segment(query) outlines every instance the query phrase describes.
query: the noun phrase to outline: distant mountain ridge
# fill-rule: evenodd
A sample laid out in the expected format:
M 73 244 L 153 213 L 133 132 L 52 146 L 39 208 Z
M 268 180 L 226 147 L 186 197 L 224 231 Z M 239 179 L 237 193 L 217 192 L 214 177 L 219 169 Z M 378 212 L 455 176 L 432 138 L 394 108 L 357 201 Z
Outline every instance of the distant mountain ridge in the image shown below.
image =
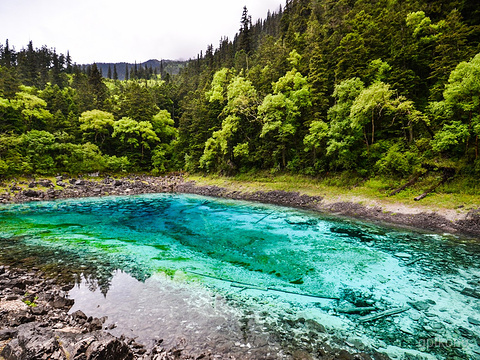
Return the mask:
M 95 63 L 103 76 L 107 78 L 109 73 L 109 68 L 110 68 L 112 79 L 115 65 L 119 81 L 125 79 L 127 66 L 128 68 L 129 78 L 131 78 L 135 71 L 135 67 L 136 65 L 138 77 L 145 77 L 139 74 L 145 74 L 145 72 L 151 72 L 154 74 L 161 74 L 164 79 L 167 75 L 177 75 L 180 71 L 187 63 L 187 61 L 175 60 L 163 60 L 151 59 L 141 63 L 129 63 L 125 62 L 115 63 Z

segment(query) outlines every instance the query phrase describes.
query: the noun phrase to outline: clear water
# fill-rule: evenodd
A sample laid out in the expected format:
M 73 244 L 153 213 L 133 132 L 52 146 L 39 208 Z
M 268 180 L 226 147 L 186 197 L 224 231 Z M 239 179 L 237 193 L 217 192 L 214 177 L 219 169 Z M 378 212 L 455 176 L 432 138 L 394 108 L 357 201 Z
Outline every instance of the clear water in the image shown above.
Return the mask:
M 77 284 L 69 295 L 76 300 L 72 311 L 79 309 L 92 316 L 108 316 L 107 325 L 112 324 L 111 332 L 116 335 L 124 333 L 148 344 L 161 339 L 166 347 L 180 347 L 186 352 L 206 349 L 243 358 L 289 358 L 295 349 L 302 349 L 314 355 L 326 344 L 353 352 L 376 350 L 395 358 L 447 358 L 476 359 L 480 357 L 480 326 L 475 324 L 480 318 L 480 249 L 478 241 L 388 228 L 329 217 L 289 208 L 187 195 L 156 194 L 127 197 L 111 197 L 9 205 L 0 207 L 0 260 L 5 263 L 37 266 L 48 272 L 58 273 Z M 350 314 L 341 311 L 353 307 L 377 307 L 373 313 L 408 306 L 406 311 L 373 321 L 361 322 L 366 313 Z

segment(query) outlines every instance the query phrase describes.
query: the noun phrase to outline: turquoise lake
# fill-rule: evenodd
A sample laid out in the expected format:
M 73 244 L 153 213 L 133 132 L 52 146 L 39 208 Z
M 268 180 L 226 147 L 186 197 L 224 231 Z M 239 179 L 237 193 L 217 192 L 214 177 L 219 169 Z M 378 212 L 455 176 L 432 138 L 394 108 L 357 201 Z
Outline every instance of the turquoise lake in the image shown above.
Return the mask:
M 314 354 L 324 345 L 345 349 L 352 353 L 377 351 L 398 359 L 480 359 L 480 246 L 478 240 L 391 228 L 284 207 L 190 195 L 152 194 L 138 196 L 93 198 L 6 205 L 0 207 L 0 261 L 4 263 L 37 267 L 49 273 L 60 275 L 76 284 L 69 294 L 76 302 L 71 311 L 80 309 L 90 316 L 108 316 L 106 323 L 113 335 L 125 334 L 147 344 L 161 339 L 166 347 L 182 347 L 185 351 L 211 348 L 216 354 L 230 354 L 247 359 L 288 359 L 296 348 Z M 366 316 L 394 309 L 399 312 L 370 321 Z

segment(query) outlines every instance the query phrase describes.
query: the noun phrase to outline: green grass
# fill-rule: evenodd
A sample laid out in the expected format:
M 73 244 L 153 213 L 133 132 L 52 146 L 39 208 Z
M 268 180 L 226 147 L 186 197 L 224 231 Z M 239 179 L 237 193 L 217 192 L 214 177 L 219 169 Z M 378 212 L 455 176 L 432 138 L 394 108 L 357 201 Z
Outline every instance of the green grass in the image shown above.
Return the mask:
M 264 172 L 238 175 L 233 177 L 226 177 L 215 175 L 204 176 L 200 175 L 189 175 L 186 180 L 194 180 L 200 185 L 214 185 L 233 190 L 247 192 L 276 190 L 295 191 L 312 196 L 317 195 L 322 196 L 327 201 L 353 201 L 365 204 L 373 203 L 380 204 L 402 204 L 407 206 L 422 207 L 432 210 L 449 209 L 463 209 L 461 211 L 479 208 L 480 204 L 480 190 L 474 180 L 467 178 L 456 178 L 451 182 L 441 186 L 421 201 L 414 201 L 415 197 L 421 194 L 442 179 L 433 175 L 420 178 L 417 183 L 394 196 L 387 196 L 390 192 L 404 184 L 408 180 L 401 180 L 383 177 L 374 177 L 366 180 L 350 173 L 346 173 L 330 175 L 320 178 L 316 178 L 300 175 L 291 175 L 287 174 L 273 175 Z

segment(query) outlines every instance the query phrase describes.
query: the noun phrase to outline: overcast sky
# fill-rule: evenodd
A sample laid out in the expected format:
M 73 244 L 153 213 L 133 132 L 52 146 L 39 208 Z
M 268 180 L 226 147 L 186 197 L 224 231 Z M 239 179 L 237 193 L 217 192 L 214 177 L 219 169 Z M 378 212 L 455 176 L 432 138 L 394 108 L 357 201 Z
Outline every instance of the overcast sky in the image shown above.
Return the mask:
M 221 36 L 228 36 L 231 40 L 240 27 L 240 21 L 244 5 L 246 5 L 253 21 L 259 18 L 265 18 L 268 10 L 275 11 L 286 1 L 272 0 L 137 0 L 130 1 L 120 0 L 0 0 L 0 43 L 5 44 L 6 39 L 18 51 L 31 40 L 35 48 L 45 45 L 65 54 L 69 50 L 73 61 L 80 64 L 98 62 L 143 62 L 150 59 L 187 59 L 195 57 L 211 43 L 217 49 Z

